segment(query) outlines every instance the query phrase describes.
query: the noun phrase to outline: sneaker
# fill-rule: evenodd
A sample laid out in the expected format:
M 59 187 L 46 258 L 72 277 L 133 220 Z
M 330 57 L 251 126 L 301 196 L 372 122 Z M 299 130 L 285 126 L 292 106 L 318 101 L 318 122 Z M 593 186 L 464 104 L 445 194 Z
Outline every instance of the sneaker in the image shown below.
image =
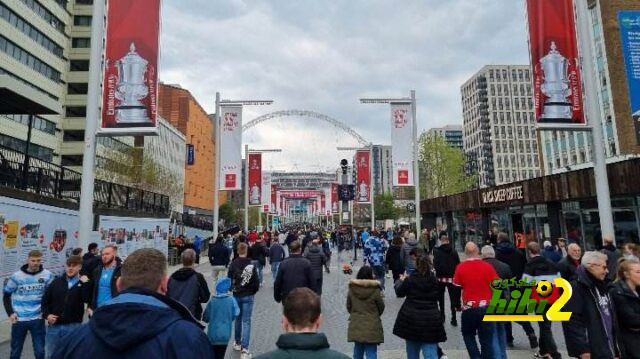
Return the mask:
M 454 317 L 453 317 L 450 322 L 451 325 L 455 327 L 457 326 L 457 319 Z
M 234 343 L 233 346 L 233 350 L 237 351 L 241 351 L 241 349 L 242 349 L 240 344 L 236 343 Z
M 532 334 L 528 335 L 528 336 L 530 344 L 530 347 L 533 349 L 537 348 L 539 344 L 537 338 L 535 334 Z
M 243 359 L 251 359 L 251 355 L 248 349 L 242 349 L 240 358 Z

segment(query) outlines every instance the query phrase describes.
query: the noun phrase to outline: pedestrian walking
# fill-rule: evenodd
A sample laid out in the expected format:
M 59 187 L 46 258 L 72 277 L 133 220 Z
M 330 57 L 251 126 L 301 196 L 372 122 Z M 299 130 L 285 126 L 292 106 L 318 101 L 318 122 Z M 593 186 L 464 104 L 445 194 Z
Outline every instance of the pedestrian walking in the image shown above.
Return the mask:
M 232 322 L 240 315 L 240 309 L 234 297 L 230 295 L 231 285 L 232 283 L 230 279 L 225 277 L 218 280 L 215 287 L 216 293 L 211 299 L 207 305 L 203 317 L 203 321 L 208 323 L 207 333 L 214 355 L 214 359 L 223 359 L 225 355 L 232 331 Z
M 10 359 L 20 359 L 28 331 L 31 334 L 35 359 L 43 359 L 45 355 L 45 324 L 43 319 L 41 302 L 47 288 L 55 278 L 51 272 L 43 268 L 42 263 L 43 256 L 41 251 L 33 250 L 28 253 L 27 263 L 9 277 L 3 291 L 3 304 L 11 325 L 11 345 Z
M 385 262 L 389 270 L 391 270 L 394 283 L 399 279 L 401 274 L 405 272 L 405 268 L 401 258 L 401 254 L 403 242 L 401 236 L 395 235 L 388 250 L 387 250 L 385 258 Z
M 197 320 L 201 320 L 202 316 L 202 307 L 201 303 L 206 303 L 211 295 L 205 279 L 203 275 L 194 270 L 193 266 L 196 258 L 196 252 L 192 249 L 187 249 L 182 253 L 181 258 L 183 267 L 178 270 L 170 276 L 166 295 L 184 305 L 192 314 Z
M 554 279 L 561 276 L 559 271 L 555 264 L 541 255 L 540 245 L 536 242 L 531 242 L 527 245 L 530 261 L 526 264 L 523 276 L 527 278 L 528 282 L 535 279 L 536 283 L 547 280 L 554 284 Z M 552 326 L 552 322 L 546 317 L 547 307 L 542 315 L 544 320 L 538 322 L 539 330 L 539 352 L 540 356 L 549 356 L 554 359 L 562 357 L 559 353 L 551 330 Z
M 367 359 L 375 359 L 377 356 L 377 349 L 378 345 L 384 342 L 383 328 L 381 318 L 380 319 L 385 307 L 380 288 L 380 283 L 375 277 L 372 267 L 368 266 L 362 266 L 358 272 L 356 279 L 351 280 L 349 284 L 349 290 L 347 296 L 347 310 L 349 314 L 348 335 L 348 342 L 354 342 L 354 359 L 362 359 L 366 356 Z
M 285 253 L 284 249 L 280 243 L 278 237 L 274 237 L 274 241 L 269 249 L 269 262 L 271 267 L 271 271 L 274 282 L 275 282 L 280 264 L 285 258 Z
M 316 359 L 348 359 L 349 357 L 331 349 L 325 334 L 319 332 L 322 322 L 320 297 L 313 291 L 308 288 L 296 288 L 285 298 L 282 323 L 285 334 L 280 335 L 276 343 L 278 349 L 258 356 L 254 359 L 288 359 L 293 358 Z
M 640 286 L 640 262 L 636 259 L 624 259 L 619 264 L 618 272 L 616 281 L 609 291 L 616 313 L 618 319 L 619 333 L 618 340 L 622 358 L 640 359 L 640 298 L 638 290 Z
M 119 295 L 96 310 L 90 322 L 80 326 L 61 339 L 52 357 L 54 359 L 109 359 L 114 358 L 129 359 L 152 358 L 164 359 L 181 358 L 210 359 L 213 355 L 207 337 L 199 323 L 184 306 L 164 295 L 168 286 L 167 258 L 157 249 L 146 248 L 135 251 L 128 256 L 121 267 L 121 276 L 117 283 Z
M 400 253 L 402 262 L 406 272 L 410 274 L 415 271 L 415 263 L 411 260 L 410 255 L 411 251 L 418 248 L 418 242 L 415 237 L 414 233 L 408 233 L 404 243 L 402 246 L 402 249 Z
M 214 244 L 209 247 L 208 252 L 209 261 L 211 265 L 212 271 L 213 282 L 216 283 L 222 277 L 226 277 L 226 271 L 230 261 L 230 252 L 229 248 L 225 245 L 223 236 L 220 234 L 216 240 Z
M 445 290 L 447 290 L 450 301 L 450 305 L 451 317 L 450 322 L 452 326 L 457 326 L 457 313 L 460 309 L 460 291 L 458 287 L 453 284 L 453 278 L 456 268 L 460 262 L 457 251 L 452 247 L 446 232 L 440 234 L 440 246 L 434 248 L 433 253 L 433 262 L 438 283 L 439 306 L 443 322 L 445 319 Z
M 266 263 L 266 257 L 268 256 L 269 252 L 262 238 L 257 238 L 253 245 L 249 247 L 249 257 L 252 263 L 257 270 L 260 286 L 264 285 L 263 284 L 263 270 Z
M 547 240 L 543 244 L 543 248 L 541 252 L 541 255 L 548 260 L 554 263 L 557 263 L 563 258 L 560 250 L 554 246 L 553 246 L 551 242 Z
M 461 329 L 467 351 L 471 359 L 486 358 L 498 358 L 500 352 L 496 322 L 482 321 L 492 297 L 491 283 L 497 276 L 495 269 L 489 264 L 481 260 L 479 250 L 476 244 L 469 241 L 465 246 L 465 254 L 467 258 L 457 266 L 454 276 L 453 283 L 462 288 L 462 302 Z M 480 350 L 476 339 L 476 335 L 480 343 Z
M 563 308 L 563 312 L 572 312 L 571 320 L 562 322 L 566 345 L 569 356 L 573 357 L 606 359 L 615 358 L 620 358 L 621 353 L 618 345 L 619 335 L 615 308 L 607 289 L 607 277 L 608 271 L 606 254 L 595 251 L 587 251 L 584 255 L 576 272 L 576 279 L 570 283 L 573 291 L 572 296 Z
M 406 354 L 408 359 L 419 359 L 421 352 L 425 359 L 438 359 L 438 343 L 447 341 L 441 314 L 438 308 L 438 296 L 437 279 L 433 273 L 430 261 L 425 255 L 418 255 L 415 261 L 416 273 L 409 275 L 403 273 L 395 284 L 396 295 L 400 298 L 406 298 L 396 318 L 392 333 L 406 341 Z
M 577 278 L 576 271 L 579 266 L 580 266 L 582 253 L 580 246 L 576 243 L 568 244 L 567 250 L 567 254 L 564 258 L 559 261 L 557 265 L 561 275 L 561 277 L 565 279 L 570 282 L 575 280 Z
M 249 258 L 247 258 L 248 246 L 245 242 L 238 245 L 238 258 L 234 259 L 229 268 L 228 276 L 232 281 L 233 295 L 237 302 L 240 309 L 240 315 L 235 321 L 234 340 L 234 350 L 241 351 L 241 358 L 246 359 L 251 358 L 249 348 L 251 329 L 251 319 L 253 308 L 255 295 L 258 291 L 260 287 L 259 279 L 257 269 Z
M 481 252 L 481 256 L 484 261 L 492 265 L 499 277 L 506 280 L 512 278 L 511 270 L 509 266 L 505 263 L 495 259 L 495 251 L 492 245 L 489 244 L 482 247 Z M 506 351 L 507 343 L 506 326 L 504 322 L 497 322 L 496 324 L 497 334 L 499 342 L 500 352 L 499 358 L 507 359 L 507 355 Z M 508 287 L 502 291 L 502 299 L 511 300 L 509 288 Z
M 380 284 L 383 291 L 385 288 L 385 277 L 386 271 L 384 265 L 384 244 L 382 239 L 380 239 L 378 233 L 374 231 L 364 244 L 364 249 L 363 253 L 364 257 L 364 263 L 368 263 L 372 268 L 375 277 Z
M 47 288 L 42 299 L 42 315 L 48 325 L 46 336 L 46 357 L 50 358 L 61 338 L 82 324 L 83 317 L 85 310 L 85 305 L 89 300 L 91 287 L 88 283 L 88 277 L 79 275 L 82 267 L 82 258 L 79 256 L 71 256 L 66 260 L 65 271 L 64 275 L 56 278 L 52 282 Z
M 615 280 L 617 272 L 618 261 L 622 255 L 620 251 L 616 247 L 614 244 L 614 238 L 611 236 L 604 236 L 603 241 L 604 245 L 600 252 L 607 256 L 607 264 L 608 270 L 607 279 L 611 282 Z
M 329 241 L 329 239 L 325 238 L 321 238 L 321 246 L 322 250 L 325 255 L 326 259 L 325 265 L 324 265 L 326 273 L 330 273 L 330 265 L 332 253 Z
M 80 274 L 85 275 L 90 279 L 92 279 L 91 276 L 96 267 L 100 264 L 100 260 L 98 244 L 93 242 L 88 245 L 88 251 L 82 257 L 82 268 Z
M 304 257 L 308 259 L 311 265 L 311 270 L 313 278 L 314 284 L 313 288 L 319 296 L 322 294 L 323 276 L 323 267 L 326 262 L 326 257 L 320 246 L 320 241 L 315 235 L 310 245 L 308 245 L 304 252 Z
M 202 248 L 203 242 L 202 238 L 200 236 L 196 235 L 194 238 L 193 247 L 194 252 L 195 250 L 195 264 L 199 264 L 200 262 L 200 256 Z
M 117 247 L 113 244 L 107 244 L 102 251 L 100 264 L 93 272 L 91 277 L 93 286 L 92 291 L 92 296 L 90 299 L 88 312 L 90 317 L 96 309 L 102 306 L 119 293 L 116 285 L 117 281 L 120 276 L 121 266 L 121 260 L 117 256 Z
M 314 289 L 315 282 L 313 278 L 313 274 L 309 260 L 301 255 L 301 246 L 299 241 L 293 241 L 289 247 L 290 256 L 283 260 L 278 270 L 278 274 L 274 283 L 274 300 L 279 303 L 283 302 L 291 291 L 296 288 L 303 287 Z

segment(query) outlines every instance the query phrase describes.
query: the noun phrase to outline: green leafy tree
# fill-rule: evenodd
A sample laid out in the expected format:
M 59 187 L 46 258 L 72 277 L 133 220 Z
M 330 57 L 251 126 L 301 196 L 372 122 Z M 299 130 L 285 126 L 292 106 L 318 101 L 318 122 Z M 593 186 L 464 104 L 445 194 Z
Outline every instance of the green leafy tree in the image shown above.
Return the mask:
M 425 132 L 420 136 L 419 143 L 419 167 L 421 198 L 433 198 L 463 192 L 472 188 L 473 184 L 477 182 L 477 175 L 468 176 L 465 172 L 465 163 L 464 156 L 462 151 L 449 145 L 442 136 L 436 135 L 428 136 Z
M 220 220 L 223 220 L 225 225 L 230 225 L 234 223 L 235 223 L 236 219 L 235 212 L 234 208 L 228 203 L 225 203 L 219 206 L 219 216 Z
M 389 193 L 378 195 L 374 196 L 375 210 L 375 216 L 376 220 L 381 220 L 392 219 L 394 220 L 398 218 L 398 209 L 394 206 L 394 202 L 393 195 Z

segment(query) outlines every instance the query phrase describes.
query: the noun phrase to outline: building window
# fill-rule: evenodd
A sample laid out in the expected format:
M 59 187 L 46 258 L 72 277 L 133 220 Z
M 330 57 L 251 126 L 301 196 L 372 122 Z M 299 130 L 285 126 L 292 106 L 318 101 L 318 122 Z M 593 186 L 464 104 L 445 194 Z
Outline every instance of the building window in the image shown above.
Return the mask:
M 70 60 L 70 71 L 75 72 L 82 71 L 88 71 L 89 69 L 89 60 Z
M 93 0 L 76 0 L 76 5 L 91 5 L 93 4 Z
M 90 38 L 72 38 L 72 48 L 90 48 Z
M 51 12 L 41 5 L 38 1 L 34 0 L 21 0 L 26 6 L 30 8 L 33 12 L 39 16 L 61 33 L 64 34 L 65 24 Z
M 91 26 L 92 16 L 74 16 L 74 25 L 77 26 Z
M 84 135 L 85 131 L 83 130 L 65 130 L 63 136 L 63 141 L 73 141 L 71 142 L 80 141 L 84 141 Z
M 0 35 L 0 50 L 23 64 L 55 82 L 59 82 L 61 74 L 52 67 L 48 65 L 4 37 Z
M 83 159 L 83 155 L 62 155 L 61 158 L 61 162 L 62 166 L 82 166 Z
M 44 118 L 38 116 L 34 116 L 32 123 L 32 128 L 49 134 L 54 135 L 56 127 L 55 123 Z M 20 123 L 26 126 L 30 125 L 29 124 L 29 115 L 25 114 L 8 114 L 3 116 L 15 122 Z
M 68 89 L 67 93 L 71 95 L 83 94 L 87 94 L 88 90 L 88 84 L 86 83 L 68 83 L 68 86 L 67 84 Z
M 58 57 L 63 58 L 63 48 L 57 44 L 43 33 L 34 27 L 3 4 L 0 2 L 0 17 L 9 23 L 14 27 L 40 45 Z
M 26 141 L 21 140 L 7 135 L 0 134 L 0 147 L 4 147 L 23 153 L 25 149 L 26 145 Z M 38 158 L 45 161 L 51 162 L 53 158 L 53 150 L 49 148 L 30 143 L 29 148 L 29 155 L 33 157 Z
M 70 118 L 75 117 L 86 117 L 86 107 L 84 106 L 70 106 L 66 107 L 65 112 L 66 117 Z

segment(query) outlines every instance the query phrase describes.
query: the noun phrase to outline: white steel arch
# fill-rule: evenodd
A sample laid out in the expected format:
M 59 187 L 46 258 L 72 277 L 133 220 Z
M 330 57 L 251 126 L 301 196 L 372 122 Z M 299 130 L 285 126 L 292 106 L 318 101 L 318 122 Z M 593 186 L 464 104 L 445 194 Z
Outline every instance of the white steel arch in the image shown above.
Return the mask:
M 339 128 L 356 139 L 362 146 L 369 146 L 372 144 L 354 130 L 342 122 L 323 114 L 317 112 L 306 110 L 284 110 L 274 112 L 260 116 L 250 121 L 243 125 L 242 130 L 243 132 L 263 122 L 276 118 L 292 116 L 309 117 L 319 119 L 329 123 Z

